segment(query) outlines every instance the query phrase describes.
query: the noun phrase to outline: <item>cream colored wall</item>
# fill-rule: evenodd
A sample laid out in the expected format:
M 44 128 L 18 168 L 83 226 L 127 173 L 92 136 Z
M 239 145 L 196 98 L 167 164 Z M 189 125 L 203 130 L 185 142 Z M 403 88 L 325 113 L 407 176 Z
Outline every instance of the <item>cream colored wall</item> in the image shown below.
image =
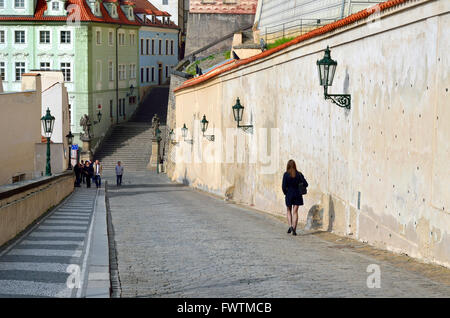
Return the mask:
M 2 169 L 0 169 L 0 185 L 10 183 L 13 176 L 20 174 L 25 173 L 27 179 L 35 177 L 35 144 L 41 141 L 40 127 L 41 109 L 41 85 L 39 76 L 23 76 L 23 84 L 25 89 L 36 89 L 32 91 L 11 93 L 0 93 L 0 108 L 3 114 L 0 118 L 0 146 L 4 150 L 0 152 L 0 161 L 2 164 Z
M 292 158 L 309 181 L 310 187 L 300 214 L 301 221 L 306 222 L 307 211 L 322 214 L 323 229 L 346 235 L 382 248 L 450 267 L 450 161 L 449 94 L 450 3 L 446 1 L 417 1 L 403 5 L 382 15 L 374 24 L 366 25 L 362 23 L 309 40 L 193 87 L 176 92 L 176 125 L 180 143 L 171 147 L 170 156 L 177 164 L 167 171 L 172 179 L 221 195 L 234 186 L 234 200 L 276 214 L 284 215 L 285 211 L 281 180 L 287 161 Z M 246 145 L 236 153 L 248 155 L 255 146 L 259 155 L 256 163 L 181 163 L 182 154 L 201 153 L 205 154 L 216 146 L 216 152 L 227 149 L 220 135 L 225 135 L 227 128 L 236 127 L 231 108 L 239 96 L 245 109 L 243 124 L 254 124 L 253 133 L 239 131 Z M 316 64 L 329 44 L 332 58 L 338 61 L 335 81 L 328 93 L 349 93 L 352 97 L 352 110 L 345 110 L 324 99 L 323 88 L 319 86 Z M 182 141 L 179 130 L 185 122 L 191 134 L 194 120 L 200 120 L 204 113 L 215 127 L 216 141 L 212 142 L 194 135 L 193 145 Z M 267 140 L 261 133 L 260 128 L 275 128 L 273 155 L 279 153 L 279 161 L 272 157 L 277 169 L 272 173 L 267 173 L 269 165 L 261 162 L 262 149 L 256 146 L 258 140 Z M 358 192 L 361 196 L 358 210 Z
M 67 169 L 68 165 L 68 146 L 60 143 L 51 143 L 51 154 L 50 158 L 52 174 L 57 174 L 63 172 Z M 47 147 L 47 143 L 39 143 L 35 145 L 35 154 L 36 152 L 35 161 L 35 165 L 36 169 L 41 175 L 45 175 L 46 169 L 46 162 L 47 154 L 46 156 Z

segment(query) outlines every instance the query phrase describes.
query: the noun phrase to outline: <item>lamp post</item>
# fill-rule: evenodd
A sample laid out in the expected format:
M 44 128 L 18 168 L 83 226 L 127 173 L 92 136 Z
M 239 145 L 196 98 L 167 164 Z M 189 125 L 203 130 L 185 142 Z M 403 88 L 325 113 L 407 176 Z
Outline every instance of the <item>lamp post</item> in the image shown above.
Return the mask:
M 97 114 L 97 117 L 98 121 L 94 121 L 94 125 L 99 123 L 101 122 L 102 114 L 100 110 L 99 110 Z
M 51 176 L 50 152 L 50 138 L 52 134 L 54 126 L 55 118 L 55 117 L 51 115 L 49 108 L 47 108 L 46 115 L 41 118 L 41 120 L 45 136 L 47 139 L 47 148 L 46 169 L 46 176 Z
M 69 132 L 70 133 L 66 135 L 67 140 L 69 147 L 69 157 L 68 170 L 72 170 L 71 159 L 71 148 L 73 140 L 73 135 L 70 130 Z
M 328 86 L 332 86 L 333 81 L 337 65 L 337 61 L 331 59 L 330 48 L 328 46 L 325 50 L 324 57 L 320 60 L 317 61 L 318 70 L 319 74 L 320 85 L 324 87 L 324 95 L 325 99 L 330 99 L 334 103 L 340 107 L 351 109 L 351 95 L 347 94 L 328 94 Z
M 245 131 L 249 129 L 253 128 L 253 125 L 240 125 L 240 121 L 242 121 L 243 112 L 244 108 L 240 103 L 240 99 L 238 98 L 237 97 L 236 103 L 232 108 L 235 121 L 237 122 L 237 126 L 238 128 L 242 128 Z
M 205 135 L 205 131 L 207 130 L 209 122 L 206 118 L 206 115 L 204 115 L 201 121 L 201 129 L 204 137 L 211 141 L 214 141 L 215 137 L 214 135 Z
M 159 174 L 160 155 L 160 142 L 162 138 L 161 137 L 161 129 L 160 131 L 159 127 L 156 127 L 155 133 L 157 142 L 157 154 L 156 158 L 157 162 L 156 171 L 157 169 L 157 174 Z

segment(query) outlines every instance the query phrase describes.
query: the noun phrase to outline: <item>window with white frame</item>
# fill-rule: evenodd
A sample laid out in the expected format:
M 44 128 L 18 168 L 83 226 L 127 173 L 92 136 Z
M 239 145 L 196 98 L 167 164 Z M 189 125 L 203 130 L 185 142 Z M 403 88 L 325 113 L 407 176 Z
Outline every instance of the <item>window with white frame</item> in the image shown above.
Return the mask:
M 129 35 L 129 39 L 130 45 L 134 45 L 136 44 L 135 39 L 135 34 L 131 33 Z
M 136 65 L 134 64 L 130 64 L 129 67 L 129 78 L 131 79 L 135 79 L 136 77 Z
M 71 82 L 72 80 L 71 67 L 71 63 L 69 62 L 62 62 L 61 65 L 61 70 L 64 76 L 64 81 L 67 82 Z
M 96 41 L 97 45 L 100 45 L 101 43 L 101 30 L 97 30 L 96 33 Z
M 51 69 L 50 62 L 40 62 L 40 70 L 49 70 Z
M 126 65 L 120 64 L 119 67 L 119 71 L 118 69 L 119 73 L 118 71 L 119 80 L 126 80 Z
M 25 8 L 25 0 L 14 0 L 14 7 L 18 9 L 22 9 Z
M 15 43 L 18 44 L 24 44 L 25 42 L 25 31 L 23 30 L 16 31 L 18 30 L 14 31 L 15 37 Z
M 166 39 L 165 44 L 165 54 L 168 55 L 169 55 L 169 40 Z
M 152 67 L 151 76 L 151 81 L 154 82 L 155 80 L 155 67 Z
M 2 61 L 0 63 L 0 77 L 2 81 L 5 81 L 6 79 L 6 62 Z
M 114 66 L 113 61 L 109 61 L 108 64 L 108 75 L 109 81 L 113 81 L 114 79 Z
M 5 44 L 6 41 L 5 30 L 0 30 L 0 44 Z
M 52 10 L 57 11 L 59 10 L 59 3 L 58 1 L 54 1 L 53 3 L 52 1 Z
M 4 0 L 0 0 L 0 8 L 2 8 L 3 10 L 4 6 Z
M 42 44 L 49 44 L 50 42 L 50 31 L 46 30 L 44 30 L 39 32 L 39 42 Z
M 123 45 L 121 46 L 125 45 L 125 33 L 119 33 L 118 35 L 119 45 Z
M 154 55 L 155 55 L 155 41 L 156 40 L 152 39 L 152 43 L 151 54 Z
M 63 44 L 70 44 L 71 42 L 71 32 L 69 31 L 60 31 L 60 43 Z
M 168 5 L 168 0 L 163 0 L 162 3 L 164 5 Z
M 15 65 L 15 80 L 17 81 L 21 81 L 22 77 L 22 74 L 25 73 L 25 62 L 16 62 Z
M 144 83 L 144 68 L 141 68 L 141 83 Z
M 113 44 L 113 32 L 111 31 L 109 31 L 108 36 L 108 42 L 111 47 Z
M 146 55 L 149 55 L 149 43 L 150 39 L 146 39 Z
M 149 82 L 149 69 L 147 66 L 146 71 L 146 82 Z
M 175 41 L 171 40 L 171 55 L 174 55 L 174 42 Z

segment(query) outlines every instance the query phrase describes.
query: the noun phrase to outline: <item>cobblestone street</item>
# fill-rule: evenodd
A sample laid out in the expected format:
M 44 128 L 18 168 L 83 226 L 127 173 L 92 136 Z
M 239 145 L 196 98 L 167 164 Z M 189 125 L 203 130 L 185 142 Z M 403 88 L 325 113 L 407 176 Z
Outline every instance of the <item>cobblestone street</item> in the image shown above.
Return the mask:
M 170 183 L 165 175 L 158 175 L 148 172 L 124 174 L 123 186 L 116 188 L 114 176 L 105 177 L 108 181 L 108 193 L 117 247 L 119 272 L 123 297 L 370 297 L 450 297 L 450 286 L 446 283 L 433 281 L 428 278 L 352 250 L 340 248 L 337 243 L 326 241 L 299 228 L 297 238 L 287 234 L 287 226 L 277 218 L 232 204 L 181 185 Z M 367 288 L 368 273 L 366 268 L 371 264 L 378 264 L 381 270 L 381 288 Z

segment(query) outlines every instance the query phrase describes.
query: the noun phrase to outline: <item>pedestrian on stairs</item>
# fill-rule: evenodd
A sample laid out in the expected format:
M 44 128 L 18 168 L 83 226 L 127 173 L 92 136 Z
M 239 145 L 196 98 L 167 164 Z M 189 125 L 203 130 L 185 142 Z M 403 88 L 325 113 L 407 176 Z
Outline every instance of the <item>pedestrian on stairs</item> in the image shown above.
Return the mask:
M 101 187 L 101 180 L 102 170 L 102 166 L 99 161 L 100 160 L 96 160 L 93 166 L 94 171 L 94 175 L 95 183 L 97 188 Z
M 92 187 L 91 186 L 91 167 L 88 160 L 86 160 L 83 169 L 83 175 L 85 176 L 86 186 L 88 188 Z
M 81 175 L 81 180 L 84 185 L 86 183 L 85 179 L 86 181 L 86 174 L 84 172 L 85 163 L 82 159 L 81 162 L 81 170 L 82 168 Z
M 122 177 L 124 169 L 122 165 L 121 166 L 121 161 L 118 161 L 116 167 L 115 166 L 116 176 L 116 180 L 117 186 L 121 186 L 122 181 Z

